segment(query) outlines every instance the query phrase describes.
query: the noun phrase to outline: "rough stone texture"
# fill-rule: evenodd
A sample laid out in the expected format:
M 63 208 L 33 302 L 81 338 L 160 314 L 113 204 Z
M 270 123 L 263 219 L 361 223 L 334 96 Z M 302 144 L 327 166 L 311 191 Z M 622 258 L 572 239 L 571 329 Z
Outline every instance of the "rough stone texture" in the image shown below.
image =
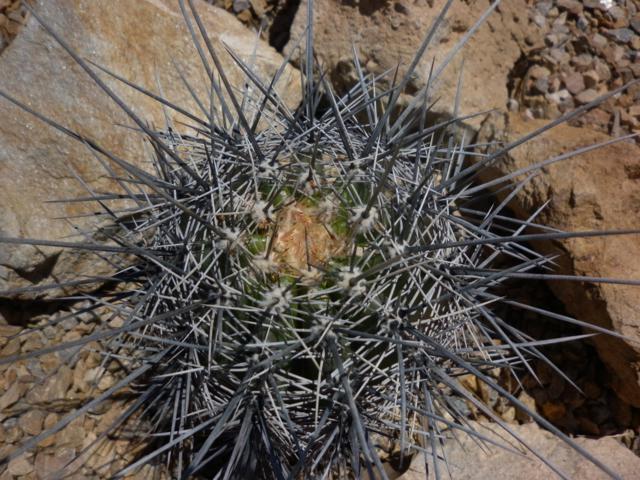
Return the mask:
M 37 11 L 81 55 L 154 92 L 159 92 L 158 82 L 166 99 L 197 113 L 195 104 L 172 64 L 172 59 L 176 60 L 181 71 L 205 101 L 209 98 L 208 85 L 201 62 L 189 37 L 175 0 L 112 1 L 90 0 L 42 0 L 37 3 Z M 72 172 L 77 172 L 94 190 L 101 191 L 115 188 L 105 171 L 83 144 L 75 142 L 0 98 L 0 235 L 10 237 L 27 237 L 59 240 L 75 232 L 69 223 L 55 218 L 82 214 L 97 210 L 96 204 L 44 204 L 50 200 L 87 194 Z M 140 136 L 115 124 L 134 125 L 31 17 L 23 30 L 0 57 L 0 90 L 24 102 L 37 111 L 95 140 L 106 149 L 142 168 L 146 167 L 150 148 L 144 148 Z M 75 278 L 84 274 L 101 275 L 112 268 L 92 254 L 77 254 L 51 247 L 1 246 L 0 251 L 0 290 Z M 257 42 L 256 71 L 267 82 L 281 64 L 282 56 L 250 33 L 232 15 L 198 1 L 203 19 L 213 39 L 223 41 L 248 61 Z M 105 80 L 141 118 L 160 128 L 165 124 L 161 108 L 155 102 L 103 74 Z M 277 88 L 293 108 L 299 101 L 299 76 L 288 66 Z M 217 41 L 218 50 L 232 85 L 240 87 L 244 84 L 244 75 Z M 81 217 L 73 222 L 82 229 L 93 223 Z
M 447 442 L 445 448 L 450 467 L 451 477 L 443 466 L 439 469 L 443 479 L 476 480 L 512 479 L 545 480 L 556 477 L 553 471 L 528 452 L 525 457 L 518 456 L 498 447 L 486 445 L 484 450 L 467 435 L 459 435 L 460 443 L 451 440 Z M 534 424 L 532 423 L 510 427 L 532 447 L 566 474 L 568 478 L 584 480 L 603 480 L 611 478 L 558 438 Z M 619 474 L 621 479 L 628 480 L 635 479 L 640 468 L 640 459 L 615 438 L 604 437 L 596 440 L 581 438 L 575 439 L 578 444 Z M 436 478 L 431 467 L 429 477 L 425 476 L 424 461 L 421 456 L 415 458 L 409 470 L 399 478 L 403 480 L 420 480 Z M 482 424 L 475 424 L 475 428 L 481 433 L 503 445 L 510 437 L 493 425 L 483 429 Z M 518 448 L 511 440 L 512 448 Z
M 366 71 L 379 74 L 400 64 L 400 73 L 405 72 L 431 24 L 446 2 L 442 0 L 410 2 L 406 1 L 388 2 L 377 0 L 362 0 L 358 2 L 341 2 L 334 0 L 317 0 L 314 11 L 315 49 L 337 88 L 352 85 L 357 78 L 353 60 L 352 45 L 356 46 L 361 64 Z M 524 36 L 537 27 L 532 27 L 527 16 L 528 8 L 525 0 L 512 0 L 502 3 L 444 71 L 437 83 L 437 90 L 433 98 L 442 96 L 434 108 L 434 113 L 448 115 L 452 112 L 461 63 L 464 57 L 463 92 L 459 113 L 463 115 L 476 113 L 494 108 L 506 109 L 508 97 L 507 83 L 509 72 L 520 55 Z M 435 69 L 457 42 L 490 5 L 489 1 L 464 2 L 456 0 L 438 34 L 423 58 L 407 90 L 409 94 L 426 84 L 431 63 L 435 56 Z M 290 52 L 304 33 L 307 20 L 307 3 L 302 1 L 292 25 L 291 36 L 284 52 Z M 466 122 L 471 125 L 479 125 L 479 118 Z M 469 92 L 483 92 L 479 96 Z
M 31 437 L 53 429 L 61 419 L 95 397 L 99 392 L 111 387 L 123 377 L 118 366 L 111 362 L 103 363 L 99 345 L 94 342 L 79 349 L 61 351 L 0 365 L 0 459 L 10 454 Z M 121 389 L 119 394 L 73 420 L 59 431 L 38 443 L 36 448 L 0 466 L 0 479 L 39 479 L 68 478 L 74 480 L 111 478 L 137 456 L 145 446 L 145 437 L 128 440 L 127 431 L 115 430 L 113 426 L 127 409 L 131 401 Z M 64 342 L 65 337 L 89 334 L 100 320 L 89 315 L 80 315 L 74 326 L 58 320 L 68 312 L 57 312 L 51 315 L 35 315 L 31 321 L 40 328 L 52 321 L 56 325 L 50 337 L 44 340 L 44 346 L 57 345 Z M 0 345 L 17 344 L 16 353 L 28 353 L 34 334 L 26 334 L 16 337 L 20 329 L 0 325 Z M 128 480 L 155 478 L 164 479 L 168 478 L 161 467 L 148 465 L 124 477 Z M 136 416 L 130 419 L 129 427 L 134 431 L 145 431 L 144 425 L 136 424 Z
M 547 200 L 551 202 L 538 218 L 538 222 L 568 231 L 630 229 L 640 229 L 640 148 L 633 143 L 623 141 L 544 168 L 517 196 L 512 206 L 521 219 L 527 217 Z M 640 407 L 640 289 L 635 286 L 570 282 L 550 282 L 552 290 L 562 300 L 570 314 L 582 320 L 611 329 L 628 337 L 628 342 L 604 335 L 598 335 L 592 339 L 600 356 L 611 371 L 611 384 L 624 401 Z M 541 250 L 551 253 L 560 253 L 558 273 L 564 273 L 638 280 L 640 276 L 640 241 L 637 234 L 602 238 L 574 239 L 536 246 Z M 577 148 L 608 140 L 607 135 L 584 128 L 560 126 L 516 149 L 504 160 L 483 172 L 483 178 L 487 180 Z M 544 121 L 534 120 L 526 122 L 515 114 L 508 117 L 505 141 L 514 139 L 543 125 Z M 494 137 L 490 132 L 491 119 L 480 135 L 480 142 Z

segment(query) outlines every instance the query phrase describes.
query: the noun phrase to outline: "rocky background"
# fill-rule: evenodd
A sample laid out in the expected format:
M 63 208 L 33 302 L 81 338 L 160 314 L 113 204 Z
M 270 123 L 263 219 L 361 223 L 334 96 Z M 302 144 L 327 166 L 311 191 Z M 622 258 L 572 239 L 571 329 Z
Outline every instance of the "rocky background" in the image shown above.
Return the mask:
M 640 0 L 505 0 L 442 75 L 434 118 L 452 115 L 457 82 L 462 79 L 461 115 L 492 111 L 469 119 L 463 129 L 465 141 L 509 141 L 640 76 Z M 522 387 L 499 371 L 494 372 L 517 396 L 569 434 L 584 436 L 583 445 L 631 480 L 640 469 L 640 288 L 573 282 L 515 286 L 511 296 L 623 333 L 629 342 L 603 336 L 547 350 L 547 354 L 583 392 L 578 392 L 545 364 L 535 365 L 539 382 L 525 377 Z M 186 38 L 176 0 L 42 0 L 30 2 L 82 53 L 119 74 L 149 88 L 161 84 L 166 97 L 190 107 L 190 96 L 181 85 L 172 61 L 179 59 L 179 70 L 197 79 L 199 63 Z M 56 217 L 83 214 L 82 210 L 44 201 L 83 193 L 74 171 L 95 188 L 108 187 L 89 153 L 0 99 L 0 235 L 60 239 L 74 230 Z M 0 89 L 84 133 L 96 135 L 107 148 L 132 158 L 141 150 L 136 136 L 112 125 L 126 120 L 106 98 L 99 97 L 86 77 L 25 12 L 18 0 L 0 0 Z M 547 202 L 542 222 L 566 230 L 640 228 L 640 148 L 634 138 L 547 167 L 515 197 L 511 207 L 523 219 Z M 0 290 L 14 292 L 0 300 L 0 357 L 29 352 L 88 334 L 99 321 L 119 321 L 87 315 L 71 320 L 68 313 L 81 310 L 83 304 L 62 299 L 74 290 L 34 293 L 15 290 L 109 270 L 90 256 L 74 256 L 57 248 L 0 247 Z M 381 72 L 398 64 L 405 69 L 443 0 L 316 0 L 316 48 L 337 89 L 345 89 L 355 82 L 352 44 L 368 72 Z M 62 416 L 117 383 L 117 365 L 103 364 L 97 343 L 75 352 L 54 353 L 0 367 L 0 457 L 54 424 Z M 0 480 L 45 478 L 63 468 L 69 478 L 108 478 L 144 446 L 132 444 L 126 427 L 115 436 L 102 433 L 125 410 L 130 401 L 125 392 L 110 404 L 84 414 L 36 448 L 0 469 Z M 210 35 L 248 56 L 257 42 L 258 71 L 268 78 L 302 33 L 306 20 L 306 0 L 214 0 L 201 3 Z M 576 148 L 630 133 L 640 133 L 640 82 L 582 116 L 528 143 L 483 175 L 486 180 Z M 640 279 L 640 242 L 636 236 L 581 239 L 535 245 L 542 251 L 560 253 L 560 273 Z M 602 478 L 599 473 L 518 411 L 468 377 L 465 384 L 526 439 L 576 479 Z M 483 453 L 473 444 L 451 444 L 447 447 L 455 478 L 549 478 L 551 473 L 528 458 L 507 457 L 497 448 Z M 407 97 L 425 84 L 431 58 L 442 59 L 489 5 L 489 0 L 456 0 L 442 32 L 409 86 Z M 503 312 L 538 339 L 580 333 L 532 313 Z M 161 124 L 163 114 L 150 101 L 110 82 L 143 117 Z M 294 106 L 300 94 L 294 55 L 291 69 L 277 88 Z M 163 470 L 147 466 L 130 478 L 164 478 Z M 417 460 L 401 478 L 424 478 L 424 466 Z M 482 428 L 491 428 L 480 413 L 468 405 L 469 415 Z M 43 335 L 21 335 L 24 325 L 43 325 Z M 239 72 L 232 82 L 243 82 Z

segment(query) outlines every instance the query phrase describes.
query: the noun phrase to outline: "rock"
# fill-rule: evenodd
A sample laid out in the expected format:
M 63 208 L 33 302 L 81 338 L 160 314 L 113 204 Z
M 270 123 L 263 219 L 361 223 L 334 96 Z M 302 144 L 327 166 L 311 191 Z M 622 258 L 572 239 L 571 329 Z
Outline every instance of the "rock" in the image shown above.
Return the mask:
M 584 15 L 579 15 L 576 21 L 576 26 L 583 32 L 587 31 L 590 25 L 589 21 L 587 19 Z
M 331 0 L 319 0 L 315 2 L 314 21 L 315 44 L 317 53 L 337 88 L 342 92 L 357 80 L 353 62 L 352 45 L 356 46 L 361 63 L 369 72 L 378 73 L 400 66 L 400 76 L 405 72 L 432 22 L 446 2 L 442 0 L 407 4 L 410 15 L 396 11 L 391 2 L 338 2 Z M 523 43 L 528 33 L 538 29 L 528 25 L 522 13 L 528 11 L 527 1 L 523 0 L 513 0 L 501 3 L 499 12 L 494 12 L 444 71 L 436 83 L 436 96 L 440 97 L 434 111 L 436 115 L 449 116 L 453 109 L 461 59 L 464 57 L 462 92 L 483 91 L 482 95 L 461 95 L 460 115 L 476 113 L 494 108 L 505 109 L 508 99 L 507 78 L 512 67 L 520 55 L 519 41 Z M 488 6 L 487 2 L 467 2 L 455 0 L 443 25 L 415 71 L 415 77 L 409 82 L 408 91 L 415 91 L 426 84 L 431 62 L 435 58 L 435 69 L 456 43 L 482 14 Z M 291 28 L 291 38 L 284 51 L 289 54 L 304 33 L 307 20 L 307 2 L 302 0 Z M 481 119 L 471 119 L 466 124 L 478 127 Z M 401 27 L 394 30 L 392 23 L 397 22 Z
M 6 343 L 0 351 L 0 354 L 4 357 L 13 355 L 17 354 L 20 350 L 21 345 L 20 344 L 20 338 L 12 338 Z
M 635 30 L 636 33 L 640 34 L 640 15 L 636 15 L 629 22 L 632 29 Z
M 585 89 L 585 83 L 583 77 L 583 75 L 577 72 L 572 72 L 566 76 L 565 75 L 564 82 L 565 86 L 571 94 L 575 95 L 581 92 Z
M 607 46 L 608 42 L 606 38 L 602 35 L 598 33 L 594 33 L 590 40 L 591 44 L 595 49 L 599 50 L 603 49 Z
M 540 65 L 534 65 L 529 69 L 528 73 L 531 78 L 536 79 L 544 78 L 548 78 L 551 73 L 551 72 L 547 67 Z
M 560 105 L 566 102 L 571 99 L 571 94 L 565 88 L 556 92 L 547 95 L 546 98 L 551 102 L 555 104 Z
M 556 33 L 551 33 L 545 36 L 545 43 L 546 43 L 548 47 L 554 47 L 560 44 L 564 39 L 564 37 Z
M 595 100 L 599 96 L 598 92 L 594 89 L 588 89 L 581 92 L 577 95 L 574 97 L 578 104 L 585 104 Z
M 610 80 L 612 76 L 611 71 L 609 67 L 606 62 L 599 58 L 596 58 L 594 62 L 594 69 L 598 76 L 600 80 L 606 82 Z
M 578 70 L 583 71 L 590 68 L 593 64 L 593 56 L 587 53 L 583 53 L 572 58 L 571 62 Z
M 32 454 L 25 453 L 9 461 L 7 468 L 8 472 L 15 476 L 27 475 L 34 471 L 34 466 L 32 462 Z
M 553 48 L 549 51 L 549 55 L 553 62 L 562 65 L 567 63 L 571 60 L 571 55 L 563 48 Z
M 166 98 L 198 114 L 195 104 L 172 64 L 172 59 L 177 59 L 179 68 L 202 98 L 209 98 L 208 83 L 200 81 L 204 76 L 202 65 L 189 36 L 175 0 L 112 1 L 90 0 L 40 0 L 35 4 L 39 13 L 81 55 L 155 92 L 160 84 Z M 76 232 L 66 221 L 54 219 L 96 210 L 96 206 L 88 204 L 44 204 L 50 199 L 87 195 L 70 170 L 71 166 L 95 191 L 114 189 L 114 184 L 84 145 L 73 141 L 0 98 L 0 223 L 0 236 L 60 240 Z M 139 135 L 115 124 L 133 124 L 32 18 L 0 58 L 0 90 L 26 102 L 37 111 L 96 140 L 103 147 L 141 167 L 146 167 L 147 154 Z M 50 282 L 50 276 L 61 282 L 87 275 L 109 274 L 113 268 L 92 254 L 80 254 L 54 247 L 11 246 L 3 245 L 0 249 L 0 291 L 20 287 Z M 253 55 L 257 37 L 226 11 L 198 2 L 202 18 L 219 50 L 221 59 L 232 84 L 239 87 L 245 82 L 245 76 L 217 41 L 222 40 L 246 60 Z M 165 124 L 162 110 L 157 103 L 105 75 L 104 80 L 143 119 L 160 128 Z M 257 41 L 256 72 L 266 83 L 281 65 L 282 56 L 262 41 Z M 293 108 L 300 100 L 299 75 L 293 67 L 287 67 L 277 89 Z M 79 229 L 89 228 L 95 223 L 88 219 L 73 219 Z M 181 120 L 176 113 L 172 120 Z M 48 292 L 52 296 L 61 292 Z
M 585 8 L 591 9 L 598 10 L 605 12 L 612 6 L 612 0 L 583 0 L 583 4 Z
M 578 15 L 582 13 L 583 10 L 583 6 L 581 2 L 577 0 L 558 0 L 557 3 L 558 7 L 562 8 L 568 11 L 574 15 Z
M 605 32 L 608 37 L 620 43 L 627 43 L 631 41 L 634 36 L 633 30 L 626 28 L 620 28 L 607 30 Z
M 11 386 L 0 398 L 0 412 L 10 407 L 14 404 L 19 400 L 26 389 L 26 385 L 18 382 L 14 382 Z
M 542 406 L 542 412 L 545 417 L 554 423 L 558 423 L 566 414 L 566 408 L 563 403 L 554 402 L 545 402 Z
M 44 420 L 45 416 L 44 412 L 40 410 L 31 410 L 21 415 L 18 421 L 18 424 L 23 431 L 28 434 L 35 436 L 41 433 Z
M 629 61 L 624 58 L 626 53 L 625 48 L 620 45 L 611 45 L 605 50 L 604 54 L 605 58 L 610 64 L 614 64 L 618 67 L 626 66 L 623 64 L 621 64 L 621 60 Z
M 464 434 L 459 434 L 456 440 L 448 439 L 444 447 L 450 470 L 442 463 L 438 466 L 442 479 L 469 480 L 519 479 L 536 480 L 545 480 L 556 477 L 555 473 L 528 451 L 524 457 L 486 443 L 481 443 Z M 521 425 L 509 425 L 511 429 L 540 454 L 557 466 L 569 478 L 584 480 L 599 480 L 609 477 L 598 468 L 561 440 L 533 423 Z M 640 459 L 630 450 L 614 437 L 604 437 L 596 440 L 578 437 L 574 439 L 579 445 L 625 479 L 635 478 L 640 465 Z M 408 471 L 399 477 L 399 480 L 413 480 L 436 479 L 431 458 L 429 458 L 429 475 L 425 475 L 424 457 L 416 454 Z M 495 425 L 484 423 L 471 423 L 472 427 L 482 434 L 502 445 L 517 446 L 511 436 Z
M 549 88 L 549 81 L 547 77 L 543 77 L 538 79 L 534 82 L 534 88 L 535 92 L 542 94 L 544 94 L 548 92 Z
M 72 463 L 76 455 L 75 450 L 68 448 L 59 448 L 58 446 L 53 454 L 46 453 L 42 451 L 38 452 L 35 459 L 35 469 L 37 477 L 41 479 L 51 478 L 52 474 L 59 477 L 64 473 L 70 474 L 73 470 L 66 466 Z
M 547 0 L 540 0 L 536 2 L 535 7 L 542 15 L 549 16 L 550 12 L 554 5 L 553 6 L 553 1 Z
M 23 433 L 19 426 L 16 418 L 9 418 L 3 422 L 2 426 L 4 431 L 3 439 L 6 444 L 14 444 L 20 441 L 23 437 Z
M 599 76 L 595 70 L 589 70 L 583 74 L 583 80 L 584 84 L 587 89 L 591 89 L 595 88 L 598 84 L 600 80 Z
M 640 229 L 640 148 L 633 143 L 621 142 L 548 166 L 515 197 L 512 207 L 520 218 L 527 218 L 547 200 L 552 201 L 537 219 L 538 223 L 567 231 L 631 229 Z M 592 338 L 599 355 L 610 371 L 610 385 L 624 401 L 635 407 L 640 407 L 640 296 L 635 286 L 570 282 L 549 282 L 551 289 L 565 305 L 569 314 L 584 321 L 612 330 L 627 337 L 628 342 L 602 334 Z M 560 242 L 535 244 L 544 253 L 559 255 L 557 273 L 628 279 L 640 279 L 640 240 L 634 235 L 583 239 L 573 239 Z M 571 150 L 611 139 L 607 135 L 584 128 L 559 126 L 515 150 L 506 158 L 493 167 L 482 172 L 482 180 L 488 180 Z M 541 121 L 523 121 L 517 114 L 508 115 L 508 132 L 503 140 L 508 142 L 544 125 Z M 481 132 L 479 142 L 487 142 L 491 136 Z
M 234 0 L 233 3 L 233 12 L 238 13 L 248 9 L 251 7 L 251 3 L 247 0 Z
M 82 446 L 86 433 L 82 426 L 83 418 L 79 416 L 62 430 L 56 434 L 56 446 L 64 446 L 73 449 L 78 449 Z
M 34 405 L 45 405 L 56 400 L 62 400 L 66 398 L 66 394 L 72 384 L 73 376 L 72 370 L 66 365 L 62 365 L 53 375 L 47 378 L 43 384 L 37 385 L 28 392 L 27 396 L 27 400 Z
M 631 115 L 636 117 L 640 117 L 640 104 L 637 104 L 630 107 L 629 106 L 628 113 Z

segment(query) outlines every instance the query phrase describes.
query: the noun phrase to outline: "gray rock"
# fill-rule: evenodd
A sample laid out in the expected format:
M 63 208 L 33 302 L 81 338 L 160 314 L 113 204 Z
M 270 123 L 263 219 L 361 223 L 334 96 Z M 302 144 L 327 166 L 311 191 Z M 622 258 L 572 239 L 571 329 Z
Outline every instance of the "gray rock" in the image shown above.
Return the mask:
M 628 26 L 628 14 L 626 10 L 618 5 L 613 5 L 607 12 L 608 15 L 615 20 L 618 24 L 617 26 Z
M 629 23 L 632 29 L 635 30 L 636 33 L 640 34 L 640 16 L 634 16 L 630 21 Z
M 620 43 L 630 43 L 634 36 L 633 30 L 626 28 L 618 28 L 614 29 L 605 30 L 605 34 L 610 38 Z
M 581 31 L 586 32 L 590 25 L 589 21 L 587 19 L 583 14 L 579 15 L 576 21 L 577 26 Z
M 247 0 L 234 0 L 233 3 L 233 12 L 238 13 L 248 9 L 251 7 L 251 3 Z
M 564 48 L 554 48 L 550 50 L 549 54 L 551 58 L 555 63 L 560 64 L 565 64 L 570 61 L 571 55 L 564 50 Z

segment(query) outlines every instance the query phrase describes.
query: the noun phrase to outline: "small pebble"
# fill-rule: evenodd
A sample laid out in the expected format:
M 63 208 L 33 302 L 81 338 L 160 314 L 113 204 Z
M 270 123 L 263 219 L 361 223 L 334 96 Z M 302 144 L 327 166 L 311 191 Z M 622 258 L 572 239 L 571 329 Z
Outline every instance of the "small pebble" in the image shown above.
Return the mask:
M 577 0 L 557 0 L 558 7 L 562 8 L 568 11 L 574 15 L 580 15 L 583 11 L 583 6 L 581 2 Z
M 589 70 L 583 74 L 583 80 L 586 88 L 589 89 L 596 87 L 600 80 L 599 76 L 595 70 Z
M 238 13 L 243 11 L 249 9 L 251 5 L 249 1 L 247 0 L 233 0 L 233 9 L 234 13 Z
M 548 68 L 541 65 L 534 65 L 529 69 L 528 73 L 531 78 L 536 79 L 550 77 L 548 76 L 552 73 L 551 72 Z
M 576 24 L 581 31 L 586 31 L 590 25 L 589 22 L 584 15 L 579 15 L 576 21 Z
M 586 8 L 603 11 L 604 12 L 613 5 L 611 0 L 583 0 L 584 7 Z
M 582 70 L 586 70 L 590 68 L 593 64 L 593 56 L 587 53 L 583 53 L 572 58 L 571 62 L 577 69 Z
M 553 7 L 553 1 L 549 0 L 543 0 L 536 2 L 535 9 L 543 15 L 548 16 L 550 12 L 550 11 Z
M 536 80 L 533 85 L 533 90 L 538 93 L 543 94 L 547 93 L 549 88 L 549 82 L 547 77 L 541 77 Z
M 616 29 L 605 30 L 605 33 L 608 37 L 620 43 L 627 43 L 631 42 L 632 38 L 633 38 L 634 34 L 632 30 L 628 28 L 620 28 Z
M 563 89 L 556 92 L 548 94 L 546 97 L 549 101 L 555 104 L 559 105 L 565 102 L 570 99 L 571 99 L 571 95 L 569 91 L 565 89 Z
M 550 55 L 552 59 L 553 59 L 555 63 L 563 64 L 568 63 L 571 57 L 571 55 L 567 53 L 564 49 L 558 48 L 554 48 L 550 51 Z
M 543 28 L 546 26 L 546 20 L 545 16 L 539 13 L 535 13 L 537 14 L 534 14 L 532 19 L 533 21 L 538 27 Z
M 600 50 L 604 48 L 608 45 L 608 40 L 602 35 L 598 33 L 595 33 L 591 38 L 591 44 L 595 49 Z
M 615 5 L 609 9 L 607 13 L 611 18 L 615 20 L 618 26 L 628 26 L 628 20 L 627 13 L 624 9 L 617 5 Z
M 7 468 L 8 472 L 12 475 L 17 476 L 21 476 L 30 474 L 34 470 L 34 466 L 32 462 L 32 454 L 27 454 L 25 453 L 9 461 Z
M 577 72 L 573 72 L 564 78 L 564 84 L 567 89 L 571 94 L 575 95 L 583 91 L 586 87 L 584 82 L 583 75 Z
M 589 103 L 595 100 L 599 95 L 597 91 L 593 89 L 586 89 L 574 97 L 578 104 L 584 104 Z

